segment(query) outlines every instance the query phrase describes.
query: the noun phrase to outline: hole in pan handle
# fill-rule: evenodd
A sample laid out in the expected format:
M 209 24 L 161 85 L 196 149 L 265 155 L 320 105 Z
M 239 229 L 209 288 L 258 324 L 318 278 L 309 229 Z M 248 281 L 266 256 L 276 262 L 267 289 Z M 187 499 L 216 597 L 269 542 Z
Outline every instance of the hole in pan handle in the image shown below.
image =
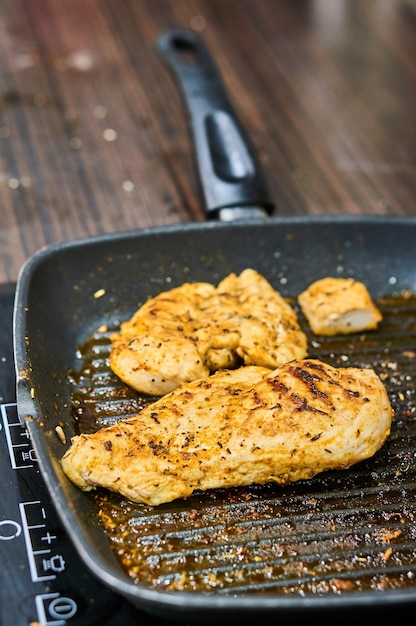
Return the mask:
M 229 221 L 262 217 L 266 217 L 273 212 L 273 204 L 270 199 L 259 163 L 249 139 L 240 122 L 229 100 L 220 74 L 204 42 L 195 32 L 186 30 L 171 30 L 160 35 L 156 43 L 158 51 L 170 69 L 180 89 L 188 113 L 202 198 L 207 218 Z

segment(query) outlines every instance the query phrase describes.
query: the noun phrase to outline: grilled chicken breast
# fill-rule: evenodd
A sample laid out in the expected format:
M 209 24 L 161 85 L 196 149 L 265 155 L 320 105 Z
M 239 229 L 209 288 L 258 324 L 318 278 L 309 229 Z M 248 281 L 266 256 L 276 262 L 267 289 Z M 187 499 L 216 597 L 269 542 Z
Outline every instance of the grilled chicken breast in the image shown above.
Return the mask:
M 145 408 L 134 417 L 91 434 L 75 436 L 62 459 L 63 469 L 70 479 L 84 491 L 101 486 L 120 493 L 131 500 L 156 505 L 189 496 L 196 490 L 264 483 L 271 481 L 281 484 L 309 478 L 325 470 L 346 468 L 373 455 L 382 446 L 390 432 L 393 413 L 385 387 L 372 369 L 335 368 L 318 360 L 301 360 L 287 363 L 272 371 L 258 366 L 248 366 L 229 371 L 220 371 L 208 377 L 184 385 Z
M 230 369 L 243 365 L 256 365 L 272 369 L 290 360 L 304 358 L 307 353 L 307 339 L 299 325 L 295 311 L 264 277 L 250 267 L 239 275 L 231 274 L 222 280 L 217 287 L 206 282 L 188 283 L 161 293 L 148 301 L 127 321 L 122 323 L 120 332 L 112 335 L 112 348 L 110 356 L 110 367 L 125 383 L 142 392 L 153 395 L 164 395 L 184 383 L 203 378 L 220 369 Z
M 381 313 L 372 300 L 366 286 L 362 283 L 351 278 L 342 278 L 326 277 L 313 283 L 303 292 L 298 297 L 298 301 L 304 314 L 307 319 L 312 330 L 316 334 L 328 335 L 345 334 L 375 329 L 382 319 Z

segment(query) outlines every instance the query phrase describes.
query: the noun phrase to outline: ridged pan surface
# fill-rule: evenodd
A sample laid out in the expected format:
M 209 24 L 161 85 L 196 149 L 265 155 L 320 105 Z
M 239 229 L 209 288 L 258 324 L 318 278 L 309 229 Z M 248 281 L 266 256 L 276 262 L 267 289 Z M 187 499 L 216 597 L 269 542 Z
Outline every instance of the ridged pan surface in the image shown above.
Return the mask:
M 413 380 L 414 358 L 416 354 L 416 297 L 391 296 L 377 300 L 384 319 L 380 332 L 345 337 L 319 338 L 311 336 L 307 324 L 302 324 L 309 339 L 309 355 L 339 367 L 347 366 L 366 367 L 370 362 L 385 384 L 395 410 L 394 426 L 388 442 L 371 461 L 363 462 L 346 472 L 332 472 L 291 486 L 279 487 L 275 485 L 227 490 L 213 490 L 205 494 L 197 494 L 187 500 L 154 507 L 136 504 L 101 491 L 96 498 L 100 519 L 110 538 L 116 555 L 132 579 L 162 590 L 214 592 L 224 594 L 235 593 L 310 594 L 404 587 L 416 581 L 416 468 L 414 462 L 416 435 L 415 391 L 408 383 Z M 107 328 L 95 332 L 82 348 L 82 369 L 74 376 L 73 409 L 79 432 L 88 432 L 133 415 L 148 403 L 149 399 L 134 392 L 118 380 L 108 367 L 110 348 L 109 334 L 117 328 Z
M 95 575 L 143 609 L 169 617 L 202 621 L 216 618 L 239 619 L 248 612 L 278 612 L 282 619 L 317 611 L 330 615 L 342 609 L 365 609 L 372 606 L 394 607 L 416 602 L 416 406 L 415 397 L 416 313 L 416 221 L 411 219 L 345 218 L 272 219 L 228 225 L 213 223 L 156 229 L 88 240 L 44 250 L 29 261 L 19 279 L 15 311 L 15 343 L 19 416 L 26 421 L 51 497 L 82 559 Z M 135 504 L 101 491 L 86 494 L 70 483 L 60 468 L 60 460 L 74 432 L 100 427 L 138 411 L 148 401 L 123 385 L 108 369 L 109 333 L 132 314 L 148 297 L 189 280 L 206 280 L 215 283 L 231 271 L 239 272 L 248 266 L 258 270 L 296 307 L 296 296 L 314 280 L 327 275 L 352 276 L 366 284 L 384 315 L 379 330 L 345 337 L 313 337 L 300 311 L 299 319 L 309 339 L 309 354 L 338 366 L 373 366 L 387 387 L 395 413 L 392 433 L 383 448 L 371 459 L 347 470 L 328 473 L 284 487 L 271 485 L 197 493 L 189 499 L 155 507 Z M 55 432 L 61 425 L 67 438 L 65 446 Z

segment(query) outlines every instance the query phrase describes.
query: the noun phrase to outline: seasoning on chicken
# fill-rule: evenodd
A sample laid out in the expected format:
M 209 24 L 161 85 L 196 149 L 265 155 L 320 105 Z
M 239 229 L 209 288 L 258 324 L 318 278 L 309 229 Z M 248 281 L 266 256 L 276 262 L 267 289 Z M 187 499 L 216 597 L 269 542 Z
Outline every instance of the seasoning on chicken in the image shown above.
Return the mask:
M 304 314 L 307 319 L 312 330 L 316 334 L 326 335 L 347 334 L 367 330 L 376 329 L 382 318 L 382 314 L 372 300 L 366 286 L 362 283 L 352 278 L 342 278 L 326 277 L 313 283 L 303 292 L 298 297 L 298 301 Z
M 256 365 L 273 369 L 290 360 L 304 358 L 307 353 L 307 340 L 298 323 L 296 312 L 290 305 L 269 283 L 263 276 L 253 269 L 246 269 L 240 275 L 230 274 L 221 281 L 217 287 L 207 282 L 188 283 L 164 292 L 149 300 L 127 321 L 121 324 L 120 332 L 112 335 L 112 348 L 110 356 L 110 366 L 120 379 L 138 391 L 153 395 L 164 395 L 184 383 L 203 378 L 220 369 L 233 369 L 242 365 Z
M 186 384 L 141 410 L 137 415 L 94 433 L 75 436 L 62 461 L 63 470 L 75 484 L 87 491 L 99 486 L 115 491 L 134 501 L 155 505 L 190 496 L 194 491 L 274 482 L 282 485 L 302 479 L 308 479 L 325 470 L 344 469 L 375 454 L 384 443 L 390 432 L 393 413 L 385 387 L 372 369 L 348 368 L 335 368 L 318 360 L 301 360 L 285 364 L 273 371 L 256 366 L 248 366 L 233 370 L 218 372 L 207 378 Z

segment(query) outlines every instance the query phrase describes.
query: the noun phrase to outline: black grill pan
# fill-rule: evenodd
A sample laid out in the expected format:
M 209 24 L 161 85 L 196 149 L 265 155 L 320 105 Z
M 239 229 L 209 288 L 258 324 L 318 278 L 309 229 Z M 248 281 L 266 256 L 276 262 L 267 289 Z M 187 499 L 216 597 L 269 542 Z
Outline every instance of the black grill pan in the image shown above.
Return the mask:
M 416 463 L 415 361 L 416 347 L 416 220 L 411 218 L 341 217 L 286 218 L 260 217 L 271 209 L 261 183 L 246 182 L 258 173 L 246 151 L 242 169 L 216 168 L 229 184 L 240 186 L 240 205 L 228 194 L 225 201 L 211 204 L 217 221 L 129 232 L 51 246 L 32 256 L 21 271 L 17 287 L 14 318 L 18 411 L 29 432 L 51 497 L 70 537 L 87 567 L 102 581 L 148 613 L 189 623 L 237 622 L 251 614 L 290 623 L 313 618 L 325 622 L 341 616 L 357 619 L 416 607 Z M 108 367 L 108 333 L 149 297 L 189 280 L 217 282 L 230 272 L 239 272 L 248 266 L 259 270 L 296 308 L 296 296 L 313 281 L 326 275 L 351 276 L 365 283 L 384 314 L 379 330 L 345 338 L 309 337 L 309 354 L 337 365 L 373 365 L 386 384 L 395 412 L 393 431 L 385 445 L 372 459 L 345 471 L 326 474 L 285 487 L 274 485 L 197 493 L 189 499 L 154 508 L 136 505 L 98 491 L 95 495 L 82 492 L 65 478 L 59 462 L 76 428 L 99 426 L 135 411 L 142 401 L 113 377 Z M 244 211 L 228 224 L 226 208 L 255 207 L 255 217 L 248 219 Z M 127 576 L 126 558 L 130 554 L 135 556 L 135 566 Z M 211 153 L 222 159 L 224 152 L 221 142 Z M 57 426 L 65 431 L 66 445 L 57 434 Z M 304 319 L 299 315 L 306 332 L 310 333 Z

